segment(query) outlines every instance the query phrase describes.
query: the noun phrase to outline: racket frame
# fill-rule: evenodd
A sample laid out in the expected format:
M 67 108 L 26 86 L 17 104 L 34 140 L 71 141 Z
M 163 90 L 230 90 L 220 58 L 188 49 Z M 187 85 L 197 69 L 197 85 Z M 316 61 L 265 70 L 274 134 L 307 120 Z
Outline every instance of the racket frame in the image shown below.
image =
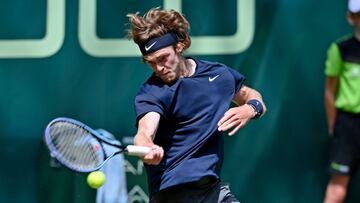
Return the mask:
M 69 118 L 65 117 L 60 117 L 53 120 L 46 126 L 44 138 L 49 150 L 52 157 L 56 158 L 61 164 L 74 171 L 86 173 L 98 170 L 111 158 L 116 155 L 120 153 L 127 152 L 127 148 L 126 147 L 121 145 L 119 141 L 114 139 L 108 138 L 102 135 L 88 126 L 81 122 L 74 119 Z M 69 162 L 63 158 L 58 152 L 58 151 L 51 140 L 50 131 L 52 125 L 58 122 L 65 122 L 76 125 L 77 126 L 84 129 L 90 133 L 99 143 L 101 147 L 101 149 L 104 155 L 104 159 L 101 164 L 93 168 L 87 170 L 85 169 L 80 169 L 76 167 L 72 167 L 74 165 L 66 163 Z M 119 149 L 119 150 L 114 152 L 109 155 L 108 156 L 104 148 L 103 143 L 113 146 Z

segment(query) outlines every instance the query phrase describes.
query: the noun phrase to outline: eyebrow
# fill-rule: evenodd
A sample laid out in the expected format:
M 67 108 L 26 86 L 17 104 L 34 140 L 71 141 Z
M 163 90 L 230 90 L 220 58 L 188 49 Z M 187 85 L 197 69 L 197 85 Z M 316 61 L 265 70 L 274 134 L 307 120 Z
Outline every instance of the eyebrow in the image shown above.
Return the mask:
M 169 53 L 163 53 L 158 56 L 156 56 L 152 58 L 146 59 L 144 56 L 143 59 L 146 63 L 147 62 L 152 62 L 156 61 L 160 58 L 165 57 L 169 55 Z

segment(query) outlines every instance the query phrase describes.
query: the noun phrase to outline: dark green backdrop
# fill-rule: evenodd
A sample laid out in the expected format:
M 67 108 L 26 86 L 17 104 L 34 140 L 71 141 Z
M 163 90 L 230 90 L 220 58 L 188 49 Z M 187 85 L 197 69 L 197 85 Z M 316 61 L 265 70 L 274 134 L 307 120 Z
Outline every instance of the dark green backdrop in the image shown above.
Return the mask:
M 133 100 L 137 90 L 150 73 L 149 69 L 141 63 L 139 57 L 122 55 L 114 50 L 102 51 L 101 46 L 93 46 L 90 52 L 80 42 L 81 25 L 80 20 L 81 2 L 95 2 L 97 8 L 94 15 L 96 20 L 95 33 L 100 41 L 123 39 L 127 12 L 143 12 L 154 6 L 172 6 L 174 2 L 179 4 L 192 25 L 191 35 L 196 36 L 230 36 L 238 31 L 250 30 L 249 46 L 243 46 L 240 41 L 231 43 L 232 47 L 241 46 L 238 51 L 212 53 L 193 52 L 196 57 L 223 62 L 247 76 L 247 85 L 254 87 L 262 93 L 269 111 L 261 120 L 252 122 L 233 137 L 226 137 L 226 158 L 223 169 L 223 180 L 231 183 L 233 191 L 242 202 L 254 203 L 269 202 L 277 203 L 310 202 L 321 202 L 328 177 L 325 173 L 328 143 L 323 102 L 324 75 L 323 68 L 326 50 L 331 41 L 352 31 L 345 19 L 346 1 L 330 0 L 230 0 L 226 1 L 208 0 L 174 0 L 170 1 L 118 0 L 97 1 L 93 0 L 48 0 L 18 1 L 0 0 L 0 164 L 0 202 L 22 203 L 49 202 L 94 202 L 95 192 L 86 186 L 85 175 L 75 174 L 64 169 L 49 167 L 49 156 L 42 142 L 43 129 L 50 120 L 61 115 L 78 119 L 94 128 L 103 128 L 113 133 L 119 139 L 127 142 L 135 134 Z M 51 53 L 36 56 L 31 46 L 26 46 L 26 40 L 41 40 L 46 34 L 47 5 L 60 1 L 64 1 L 64 37 L 57 49 Z M 146 191 L 144 174 L 128 174 L 129 191 L 136 182 Z M 349 202 L 360 202 L 360 197 L 356 193 L 359 177 L 351 185 Z M 237 12 L 242 12 L 246 27 L 237 27 Z M 18 42 L 23 46 L 12 52 L 7 43 Z M 245 9 L 238 11 L 235 6 L 241 3 Z M 127 158 L 137 167 L 137 159 Z M 206 43 L 206 47 L 218 49 Z M 52 12 L 60 7 L 54 6 Z M 85 6 L 85 11 L 92 11 Z M 28 55 L 21 55 L 24 50 Z

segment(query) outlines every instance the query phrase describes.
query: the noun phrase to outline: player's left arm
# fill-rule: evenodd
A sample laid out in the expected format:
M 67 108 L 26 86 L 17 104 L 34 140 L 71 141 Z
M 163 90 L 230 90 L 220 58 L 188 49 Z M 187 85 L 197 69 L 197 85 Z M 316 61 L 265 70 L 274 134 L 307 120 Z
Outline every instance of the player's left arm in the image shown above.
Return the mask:
M 258 118 L 265 114 L 266 110 L 266 107 L 263 101 L 260 93 L 254 89 L 244 86 L 234 95 L 233 101 L 239 106 L 229 109 L 223 116 L 218 123 L 218 131 L 226 131 L 231 129 L 228 135 L 234 135 L 239 129 L 247 124 L 249 120 L 254 118 Z

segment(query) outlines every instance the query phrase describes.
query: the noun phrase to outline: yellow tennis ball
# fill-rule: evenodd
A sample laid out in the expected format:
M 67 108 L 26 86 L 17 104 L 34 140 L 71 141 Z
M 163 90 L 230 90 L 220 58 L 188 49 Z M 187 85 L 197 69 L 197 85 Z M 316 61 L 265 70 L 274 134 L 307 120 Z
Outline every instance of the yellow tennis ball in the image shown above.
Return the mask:
M 95 171 L 90 173 L 89 173 L 87 177 L 87 181 L 88 185 L 92 188 L 97 189 L 103 185 L 106 180 L 105 174 L 101 171 Z

